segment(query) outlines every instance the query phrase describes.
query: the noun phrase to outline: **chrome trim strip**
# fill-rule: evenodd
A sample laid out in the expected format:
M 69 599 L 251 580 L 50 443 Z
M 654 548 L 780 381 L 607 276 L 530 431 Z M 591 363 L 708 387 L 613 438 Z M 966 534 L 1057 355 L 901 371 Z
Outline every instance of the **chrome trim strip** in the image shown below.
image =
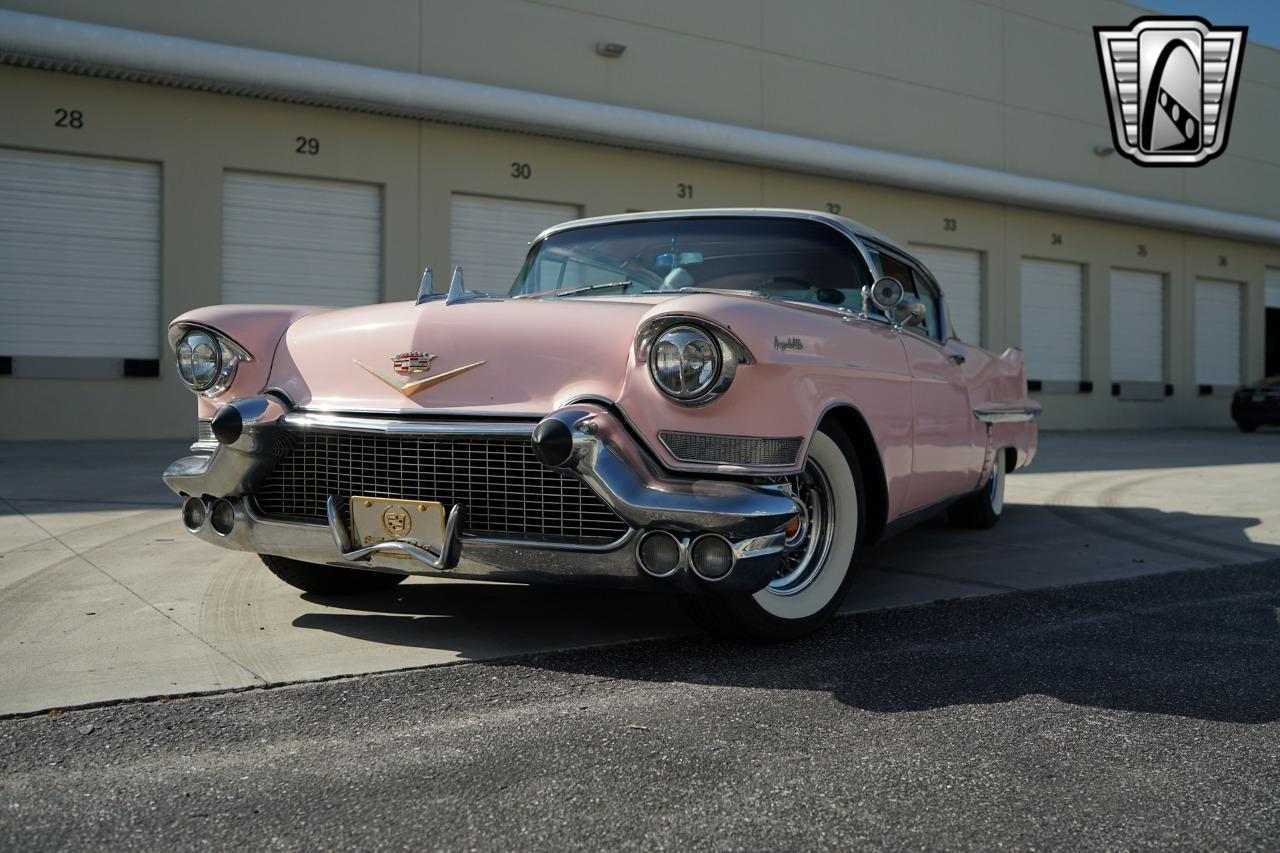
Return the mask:
M 290 428 L 307 429 L 330 429 L 343 431 L 394 434 L 464 436 L 500 436 L 531 437 L 535 424 L 530 422 L 464 422 L 423 420 L 419 421 L 386 418 L 358 417 L 302 411 L 287 413 L 281 420 L 282 425 Z
M 975 408 L 973 412 L 975 418 L 987 424 L 1018 422 L 1029 422 L 1034 421 L 1042 414 L 1039 406 L 1000 407 L 992 406 Z
M 546 416 L 546 412 L 512 412 L 508 413 L 478 412 L 455 409 L 373 409 L 343 407 L 337 408 L 310 405 L 306 406 L 290 405 L 291 412 L 322 415 L 334 415 L 367 416 L 408 421 L 415 420 L 428 420 L 432 418 L 445 418 L 455 421 L 471 420 L 515 422 L 527 420 L 535 422 Z M 284 392 L 274 389 L 265 389 L 263 393 L 272 393 L 278 396 Z

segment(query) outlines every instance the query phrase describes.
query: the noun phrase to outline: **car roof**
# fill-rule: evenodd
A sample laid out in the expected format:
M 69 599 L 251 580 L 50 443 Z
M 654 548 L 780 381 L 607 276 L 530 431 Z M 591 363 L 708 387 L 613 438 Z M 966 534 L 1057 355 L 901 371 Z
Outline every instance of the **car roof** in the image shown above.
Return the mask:
M 591 226 L 619 223 L 702 217 L 745 218 L 776 218 L 814 221 L 826 224 L 856 240 L 865 238 L 879 241 L 901 251 L 905 251 L 898 242 L 855 220 L 834 214 L 811 210 L 779 208 L 705 208 L 639 212 L 586 218 L 564 222 L 544 230 L 533 242 L 561 232 Z

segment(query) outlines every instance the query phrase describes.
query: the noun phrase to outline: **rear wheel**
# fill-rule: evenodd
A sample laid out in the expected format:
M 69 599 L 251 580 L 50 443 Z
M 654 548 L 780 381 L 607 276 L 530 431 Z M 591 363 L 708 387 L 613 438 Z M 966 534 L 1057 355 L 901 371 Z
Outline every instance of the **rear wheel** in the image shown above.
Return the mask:
M 307 592 L 330 595 L 349 595 L 377 591 L 393 587 L 406 579 L 406 575 L 331 566 L 307 562 L 271 555 L 259 555 L 261 560 L 273 574 L 291 586 Z
M 955 525 L 975 529 L 989 529 L 995 526 L 1003 515 L 1006 473 L 1005 468 L 1006 460 L 1005 451 L 999 451 L 994 461 L 992 475 L 987 484 L 978 492 L 955 503 L 949 511 L 949 517 Z
M 694 598 L 689 601 L 696 618 L 711 631 L 738 640 L 772 642 L 795 638 L 814 631 L 830 619 L 841 604 L 853 578 L 852 567 L 861 545 L 865 516 L 862 479 L 851 444 L 841 432 L 821 430 L 813 438 L 803 472 L 793 483 L 794 493 L 807 507 L 807 524 L 772 582 L 755 594 Z

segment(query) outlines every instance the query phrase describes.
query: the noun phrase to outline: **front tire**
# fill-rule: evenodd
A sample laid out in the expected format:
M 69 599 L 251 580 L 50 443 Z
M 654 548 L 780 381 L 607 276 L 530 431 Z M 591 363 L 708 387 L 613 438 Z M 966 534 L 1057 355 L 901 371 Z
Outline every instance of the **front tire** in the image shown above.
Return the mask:
M 1254 422 L 1242 421 L 1238 421 L 1237 424 L 1239 430 L 1244 433 L 1251 433 L 1256 431 L 1259 425 Z
M 331 566 L 305 562 L 273 555 L 259 555 L 261 560 L 274 575 L 289 585 L 307 592 L 328 595 L 351 595 L 378 591 L 395 586 L 406 579 L 406 575 Z
M 865 516 L 862 479 L 855 452 L 844 433 L 822 429 L 813 436 L 804 471 L 797 480 L 797 495 L 809 508 L 809 519 L 803 539 L 796 545 L 776 577 L 767 587 L 753 594 L 689 599 L 695 618 L 710 631 L 732 639 L 759 642 L 777 642 L 796 638 L 817 630 L 831 618 L 844 599 L 853 578 L 852 568 L 862 544 Z

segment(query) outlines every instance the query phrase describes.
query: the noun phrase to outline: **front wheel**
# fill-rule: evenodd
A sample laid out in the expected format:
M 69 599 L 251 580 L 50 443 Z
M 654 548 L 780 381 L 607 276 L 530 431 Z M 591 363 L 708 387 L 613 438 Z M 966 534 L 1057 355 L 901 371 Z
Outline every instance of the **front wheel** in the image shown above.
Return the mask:
M 794 494 L 807 506 L 807 520 L 801 540 L 795 543 L 774 579 L 765 588 L 753 594 L 689 599 L 695 618 L 713 632 L 739 640 L 774 642 L 795 638 L 814 631 L 827 622 L 841 604 L 853 578 L 852 565 L 861 546 L 865 515 L 862 478 L 852 446 L 842 432 L 822 430 L 815 434 L 803 472 L 793 481 Z
M 406 575 L 339 567 L 306 562 L 272 555 L 259 555 L 262 561 L 270 571 L 285 583 L 307 592 L 328 595 L 351 595 L 377 591 L 393 587 L 406 579 Z
M 1256 431 L 1259 425 L 1254 422 L 1242 421 L 1238 421 L 1237 424 L 1239 430 L 1244 433 L 1251 433 Z

